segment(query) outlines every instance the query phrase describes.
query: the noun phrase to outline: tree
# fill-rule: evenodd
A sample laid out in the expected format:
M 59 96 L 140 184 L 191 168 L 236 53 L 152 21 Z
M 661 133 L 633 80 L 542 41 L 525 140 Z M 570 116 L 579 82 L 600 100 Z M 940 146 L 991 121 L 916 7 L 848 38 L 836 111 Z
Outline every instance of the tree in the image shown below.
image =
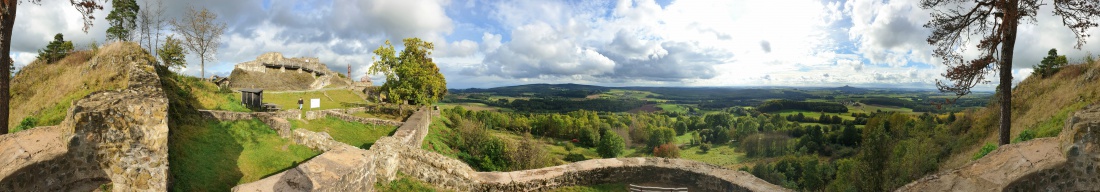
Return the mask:
M 205 61 L 215 61 L 215 55 L 219 46 L 221 37 L 226 27 L 226 23 L 216 23 L 217 15 L 204 7 L 200 11 L 192 7 L 185 13 L 183 20 L 173 20 L 169 22 L 175 29 L 175 31 L 183 37 L 183 42 L 191 53 L 198 54 L 200 61 L 201 78 L 205 78 Z
M 1068 63 L 1067 59 L 1065 55 L 1057 55 L 1057 50 L 1052 48 L 1052 49 L 1048 51 L 1048 56 L 1043 58 L 1039 65 L 1034 66 L 1034 70 L 1032 74 L 1040 77 L 1045 78 L 1056 73 L 1060 68 Z
M 613 132 L 607 129 L 601 129 L 601 135 L 599 144 L 597 146 L 597 152 L 601 157 L 606 158 L 613 158 L 618 156 L 622 154 L 625 146 L 623 138 L 619 136 Z
M 999 80 L 998 88 L 1000 111 L 1000 145 L 1008 144 L 1010 140 L 1012 64 L 1013 54 L 1019 22 L 1024 19 L 1035 22 L 1036 12 L 1042 4 L 1037 0 L 921 0 L 921 8 L 933 10 L 932 19 L 923 26 L 933 30 L 931 35 L 927 38 L 927 43 L 936 47 L 932 54 L 940 57 L 948 68 L 943 76 L 953 83 L 945 83 L 937 80 L 937 88 L 942 92 L 951 92 L 957 94 L 955 100 L 970 93 L 972 88 L 981 83 L 990 83 L 984 77 L 995 70 L 998 72 Z M 1093 19 L 1100 18 L 1100 1 L 1090 0 L 1054 0 L 1054 14 L 1062 17 L 1062 22 L 1072 30 L 1078 40 L 1075 48 L 1079 48 L 1084 44 L 1087 30 L 1098 25 Z M 980 37 L 976 47 L 980 55 L 971 59 L 964 58 L 963 52 L 972 41 L 972 36 Z M 943 103 L 951 103 L 955 101 L 949 100 Z
M 160 50 L 160 40 L 163 30 L 167 25 L 167 19 L 162 14 L 166 11 L 166 7 L 164 6 L 163 1 L 148 1 L 143 1 L 142 7 L 145 9 L 140 9 L 137 16 L 139 43 L 146 49 L 155 54 L 154 57 L 160 57 L 156 50 Z M 150 2 L 155 2 L 155 4 L 150 5 Z
M 177 39 L 170 35 L 166 38 L 165 42 L 165 46 L 161 48 L 156 50 L 157 53 L 162 62 L 162 65 L 169 67 L 178 69 L 183 67 L 186 65 L 185 56 L 189 52 L 183 48 L 181 41 Z
M 136 27 L 137 14 L 140 8 L 138 6 L 135 0 L 112 0 L 112 5 L 113 9 L 106 18 L 111 26 L 107 30 L 107 36 L 108 40 L 129 41 L 132 36 L 132 32 Z
M 384 45 L 375 50 L 376 58 L 371 59 L 375 61 L 367 73 L 374 74 L 382 73 L 387 81 L 381 86 L 380 90 L 386 93 L 388 102 L 395 103 L 402 103 L 407 100 L 419 105 L 429 105 L 441 99 L 447 92 L 445 79 L 430 56 L 434 47 L 432 43 L 423 41 L 418 38 L 408 38 L 403 40 L 405 47 L 398 56 L 390 41 L 386 41 Z
M 38 51 L 38 55 L 37 59 L 43 61 L 47 63 L 52 63 L 57 61 L 63 58 L 70 52 L 74 49 L 73 45 L 71 41 L 65 41 L 63 36 L 60 32 L 54 36 L 54 41 L 49 42 L 46 47 Z
M 13 63 L 10 56 L 10 50 L 12 31 L 16 16 L 18 6 L 23 1 L 15 0 L 5 0 L 0 2 L 0 63 Z M 8 123 L 10 103 L 10 88 L 11 76 L 0 76 L 0 110 L 0 126 L 0 134 L 7 134 L 9 131 Z M 70 2 L 81 14 L 84 24 L 83 29 L 86 34 L 92 23 L 95 19 L 93 14 L 95 10 L 102 10 L 103 8 L 99 0 L 70 0 Z M 12 65 L 0 65 L 0 73 L 11 73 Z M 41 0 L 28 0 L 29 2 L 40 5 Z

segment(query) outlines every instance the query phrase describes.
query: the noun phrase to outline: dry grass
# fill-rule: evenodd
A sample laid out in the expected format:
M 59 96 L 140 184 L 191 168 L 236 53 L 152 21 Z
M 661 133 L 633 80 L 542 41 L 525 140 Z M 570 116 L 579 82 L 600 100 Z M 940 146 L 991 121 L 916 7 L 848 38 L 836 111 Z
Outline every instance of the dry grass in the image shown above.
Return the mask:
M 1096 86 L 1100 77 L 1100 62 L 1088 64 L 1079 64 L 1066 66 L 1053 76 L 1043 79 L 1036 76 L 1030 76 L 1016 86 L 1013 91 L 1012 122 L 1011 134 L 1013 139 L 1025 130 L 1034 130 L 1039 133 L 1037 137 L 1047 137 L 1056 136 L 1063 126 L 1064 120 L 1069 114 L 1082 108 L 1087 105 L 1100 101 L 1100 86 Z M 999 105 L 991 102 L 991 105 L 968 114 L 977 118 L 971 129 L 989 130 L 989 134 L 977 143 L 997 143 L 999 136 L 996 130 L 999 123 Z M 971 145 L 954 154 L 941 166 L 941 170 L 956 168 L 970 162 L 970 157 L 979 151 L 982 145 Z
M 63 119 L 72 102 L 84 97 L 93 92 L 104 90 L 116 90 L 126 87 L 128 78 L 122 71 L 130 61 L 143 62 L 153 61 L 151 57 L 135 43 L 115 43 L 101 47 L 97 53 L 88 50 L 76 51 L 60 61 L 50 64 L 39 61 L 32 62 L 18 73 L 13 80 L 11 89 L 12 93 L 9 126 L 13 128 L 26 117 L 35 117 L 39 119 L 36 126 L 56 125 Z

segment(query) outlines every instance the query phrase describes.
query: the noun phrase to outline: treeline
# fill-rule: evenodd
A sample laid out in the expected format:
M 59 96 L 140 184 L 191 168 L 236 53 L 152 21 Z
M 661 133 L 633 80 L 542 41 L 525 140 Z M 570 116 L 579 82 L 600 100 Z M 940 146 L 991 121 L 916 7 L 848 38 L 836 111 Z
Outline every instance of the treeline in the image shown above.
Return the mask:
M 972 124 L 980 124 L 974 127 L 993 127 L 988 125 L 996 120 L 992 118 L 971 119 L 969 115 L 954 119 L 953 123 L 940 124 L 941 120 L 932 115 L 911 116 L 899 113 L 873 113 L 864 128 L 837 125 L 823 126 L 805 126 L 801 129 L 788 130 L 786 136 L 773 133 L 750 137 L 740 144 L 747 152 L 753 148 L 763 148 L 748 156 L 775 157 L 774 153 L 786 153 L 773 162 L 757 164 L 750 168 L 741 168 L 766 181 L 789 188 L 811 191 L 886 191 L 894 189 L 935 171 L 939 163 L 966 146 L 972 145 L 991 131 L 983 129 L 971 129 Z M 756 146 L 750 141 L 758 139 L 774 146 Z M 829 156 L 836 160 L 825 160 L 814 155 Z
M 948 112 L 957 112 L 969 107 L 985 106 L 988 102 L 988 98 L 960 98 L 949 105 L 945 105 L 938 107 L 932 104 L 931 102 L 946 102 L 943 100 L 917 99 L 920 101 L 912 101 L 900 98 L 880 97 L 873 97 L 869 98 L 859 99 L 860 102 L 866 104 L 903 107 L 912 109 L 915 112 L 933 112 L 937 113 Z
M 645 104 L 646 101 L 630 99 L 588 99 L 580 100 L 553 98 L 545 99 L 533 98 L 531 99 L 517 99 L 509 102 L 506 100 L 501 100 L 486 102 L 487 105 L 513 109 L 514 111 L 525 112 L 548 113 L 563 113 L 580 110 L 608 112 L 625 112 L 640 107 Z
M 764 103 L 757 107 L 757 110 L 764 112 L 773 112 L 783 110 L 798 110 L 833 113 L 844 113 L 848 112 L 848 108 L 844 105 L 836 103 L 820 102 L 795 101 L 783 99 L 778 100 L 771 100 Z
M 852 120 L 846 120 L 839 116 L 841 115 L 828 115 L 823 113 L 817 118 L 805 116 L 802 112 L 796 114 L 792 114 L 785 116 L 786 121 L 809 123 L 833 124 L 852 125 L 861 125 L 866 124 L 869 115 L 865 113 L 854 113 L 850 114 L 856 119 Z

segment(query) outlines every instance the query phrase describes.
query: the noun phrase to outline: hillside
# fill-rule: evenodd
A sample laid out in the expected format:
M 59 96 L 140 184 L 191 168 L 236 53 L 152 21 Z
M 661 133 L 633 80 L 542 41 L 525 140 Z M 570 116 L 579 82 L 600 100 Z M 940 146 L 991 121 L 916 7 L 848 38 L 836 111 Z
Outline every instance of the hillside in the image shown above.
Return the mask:
M 116 62 L 131 57 L 148 57 L 148 61 L 154 59 L 140 49 L 136 43 L 113 43 L 97 49 L 75 51 L 60 61 L 48 64 L 41 61 L 35 61 L 20 70 L 12 80 L 11 89 L 12 96 L 11 101 L 10 118 L 7 123 L 12 129 L 12 133 L 23 129 L 17 126 L 26 119 L 31 126 L 25 128 L 40 126 L 57 125 L 64 117 L 72 102 L 97 91 L 106 90 L 116 90 L 126 87 L 126 74 L 121 72 L 124 62 Z
M 1036 138 L 1056 136 L 1060 132 L 1069 113 L 1079 110 L 1090 104 L 1100 101 L 1100 86 L 1096 86 L 1100 75 L 1100 62 L 1068 65 L 1052 76 L 1044 79 L 1033 76 L 1028 77 L 1021 82 L 1013 89 L 1012 124 L 1012 139 L 1017 139 L 1023 131 L 1034 133 Z M 979 143 L 997 143 L 998 110 L 1000 106 L 991 101 L 987 107 L 968 112 L 965 116 L 971 116 L 973 123 L 969 130 L 973 131 L 986 132 L 986 137 L 980 138 Z M 980 150 L 981 145 L 973 145 L 953 154 L 948 160 L 941 165 L 940 170 L 946 170 L 959 167 L 971 161 L 971 157 Z

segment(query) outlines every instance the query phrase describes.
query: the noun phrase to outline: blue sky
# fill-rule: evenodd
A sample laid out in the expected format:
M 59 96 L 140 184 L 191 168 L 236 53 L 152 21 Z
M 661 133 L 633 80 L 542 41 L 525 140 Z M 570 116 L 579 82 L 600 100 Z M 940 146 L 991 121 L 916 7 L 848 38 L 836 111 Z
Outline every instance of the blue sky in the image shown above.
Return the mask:
M 929 20 L 929 10 L 919 9 L 917 0 L 756 0 L 710 1 L 661 0 L 585 1 L 523 0 L 517 1 L 453 0 L 241 0 L 237 1 L 197 0 L 193 1 L 165 1 L 167 18 L 179 17 L 186 6 L 207 7 L 229 25 L 214 63 L 207 63 L 207 74 L 228 75 L 235 64 L 248 61 L 265 52 L 281 52 L 288 56 L 318 57 L 335 71 L 346 72 L 349 64 L 356 78 L 367 76 L 379 81 L 381 76 L 365 74 L 374 50 L 386 40 L 397 42 L 406 37 L 418 37 L 435 43 L 434 58 L 446 77 L 450 88 L 489 87 L 534 83 L 575 83 L 614 86 L 842 86 L 932 88 L 945 68 L 931 53 L 931 47 L 924 42 L 930 31 L 922 26 Z M 41 6 L 30 4 L 21 5 L 13 37 L 13 54 L 17 67 L 28 64 L 56 33 L 62 33 L 79 45 L 105 41 L 104 32 L 109 25 L 102 19 L 110 9 L 103 10 L 89 33 L 82 33 L 78 14 L 66 1 L 45 1 Z M 1100 43 L 1086 44 L 1082 50 L 1073 49 L 1075 39 L 1046 6 L 1042 8 L 1036 22 L 1021 26 L 1016 51 L 1014 71 L 1016 81 L 1022 80 L 1051 47 L 1073 60 L 1100 49 Z M 198 61 L 192 56 L 190 66 L 180 72 L 197 76 L 199 72 Z

